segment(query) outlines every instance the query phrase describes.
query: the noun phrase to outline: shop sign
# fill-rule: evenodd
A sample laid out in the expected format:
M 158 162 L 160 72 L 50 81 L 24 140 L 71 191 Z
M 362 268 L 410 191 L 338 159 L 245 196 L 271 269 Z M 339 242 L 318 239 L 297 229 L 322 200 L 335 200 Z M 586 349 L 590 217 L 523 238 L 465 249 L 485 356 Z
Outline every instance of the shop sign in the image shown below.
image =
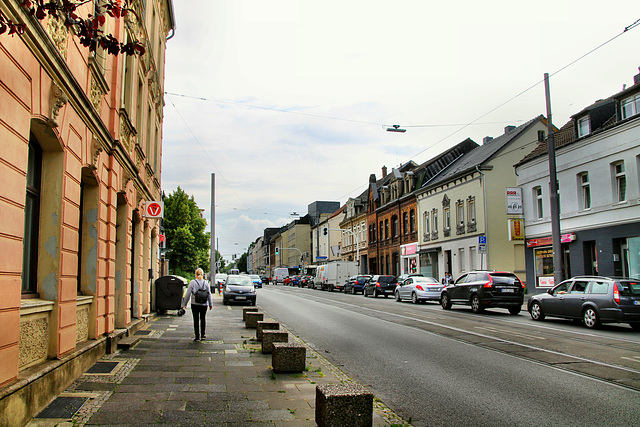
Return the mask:
M 509 241 L 517 241 L 524 240 L 524 219 L 508 219 L 509 227 Z
M 553 287 L 554 285 L 554 276 L 541 276 L 543 277 L 538 277 L 538 286 L 541 287 Z
M 552 245 L 553 242 L 552 237 L 543 237 L 545 238 L 531 239 L 527 240 L 527 247 L 547 246 Z M 575 232 L 561 235 L 561 243 L 569 243 L 576 240 Z
M 511 214 L 522 215 L 523 213 L 522 193 L 522 189 L 518 187 L 513 188 L 506 188 L 506 198 L 507 214 Z
M 163 218 L 163 211 L 164 203 L 161 201 L 145 201 L 145 217 L 150 218 Z
M 409 255 L 413 255 L 417 253 L 417 244 L 413 243 L 415 244 L 411 244 L 404 246 L 401 247 L 401 255 L 404 256 Z

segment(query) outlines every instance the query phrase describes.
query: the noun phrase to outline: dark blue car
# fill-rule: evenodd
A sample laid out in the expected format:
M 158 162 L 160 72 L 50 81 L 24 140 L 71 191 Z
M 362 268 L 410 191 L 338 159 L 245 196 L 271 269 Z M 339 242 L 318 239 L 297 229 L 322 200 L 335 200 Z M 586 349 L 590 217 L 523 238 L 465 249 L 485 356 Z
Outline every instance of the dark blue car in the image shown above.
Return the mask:
M 363 293 L 365 283 L 373 276 L 369 275 L 359 275 L 357 276 L 352 276 L 343 287 L 343 291 L 346 293 L 353 293 L 351 294 Z

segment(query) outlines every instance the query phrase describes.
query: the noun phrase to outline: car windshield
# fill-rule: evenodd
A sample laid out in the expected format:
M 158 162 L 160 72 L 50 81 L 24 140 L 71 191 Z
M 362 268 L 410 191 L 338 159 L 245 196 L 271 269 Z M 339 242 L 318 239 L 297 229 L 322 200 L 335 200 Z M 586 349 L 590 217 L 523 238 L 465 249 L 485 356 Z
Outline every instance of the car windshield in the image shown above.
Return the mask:
M 640 296 L 640 282 L 632 281 L 620 281 L 618 283 L 620 288 L 619 291 L 622 296 Z
M 234 276 L 229 276 L 226 283 L 227 285 L 242 286 L 253 286 L 253 283 L 251 278 L 247 276 L 243 276 L 233 275 Z

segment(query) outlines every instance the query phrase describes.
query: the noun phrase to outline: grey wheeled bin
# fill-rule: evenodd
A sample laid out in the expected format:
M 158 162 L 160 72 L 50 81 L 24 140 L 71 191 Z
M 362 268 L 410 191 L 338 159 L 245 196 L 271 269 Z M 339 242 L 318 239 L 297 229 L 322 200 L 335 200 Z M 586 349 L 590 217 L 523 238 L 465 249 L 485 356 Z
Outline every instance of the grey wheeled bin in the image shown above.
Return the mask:
M 166 275 L 155 280 L 156 304 L 156 309 L 159 314 L 163 314 L 168 310 L 177 310 L 177 314 L 181 316 L 185 314 L 185 310 L 181 306 L 182 299 L 184 294 L 184 288 L 189 285 L 187 279 L 174 275 Z

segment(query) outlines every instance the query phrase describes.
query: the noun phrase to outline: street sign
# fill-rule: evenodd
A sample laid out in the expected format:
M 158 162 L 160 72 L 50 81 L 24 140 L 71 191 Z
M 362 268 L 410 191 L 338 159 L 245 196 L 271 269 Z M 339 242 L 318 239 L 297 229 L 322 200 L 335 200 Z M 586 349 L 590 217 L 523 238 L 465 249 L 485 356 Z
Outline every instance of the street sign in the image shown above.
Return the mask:
M 164 203 L 155 201 L 146 201 L 145 204 L 145 217 L 150 218 L 163 218 L 163 211 Z
M 479 253 L 486 253 L 486 245 L 484 244 L 479 244 L 479 245 L 478 249 Z
M 486 235 L 482 235 L 480 236 L 478 241 L 479 245 L 486 245 L 487 241 Z

